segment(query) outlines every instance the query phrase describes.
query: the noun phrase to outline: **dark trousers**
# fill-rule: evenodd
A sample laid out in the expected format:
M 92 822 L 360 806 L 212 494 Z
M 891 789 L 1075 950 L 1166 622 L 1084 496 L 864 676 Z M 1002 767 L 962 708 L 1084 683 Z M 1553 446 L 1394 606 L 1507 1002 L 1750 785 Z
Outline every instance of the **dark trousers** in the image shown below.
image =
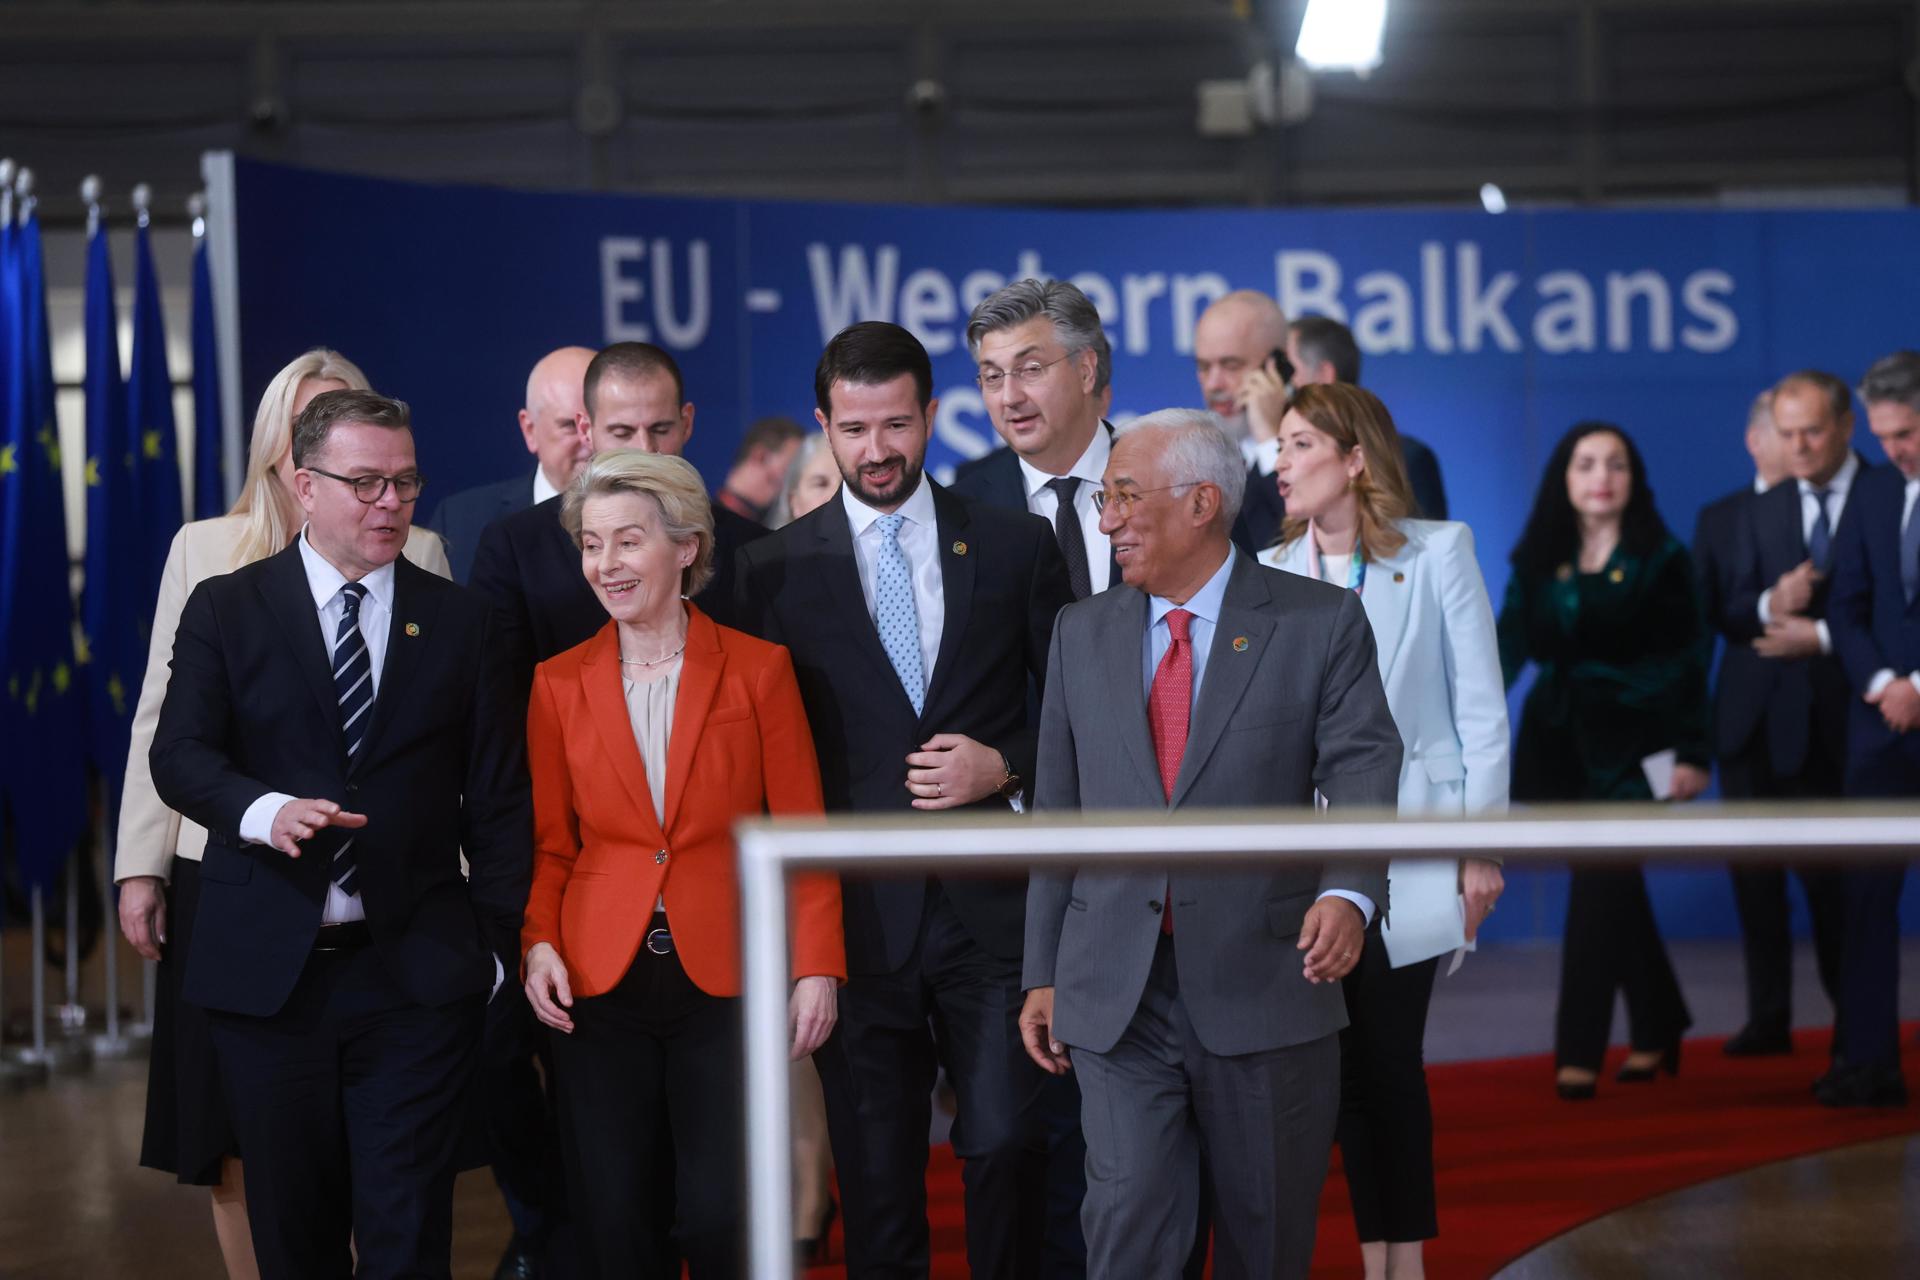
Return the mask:
M 372 947 L 314 954 L 282 1010 L 262 1019 L 215 1012 L 211 1029 L 231 1115 L 245 1157 L 244 1176 L 255 1254 L 265 1280 L 449 1276 L 452 1194 L 466 1090 L 481 1036 L 482 998 L 474 995 L 436 1008 L 412 1003 L 390 979 Z
M 1564 939 L 1556 1030 L 1556 1065 L 1599 1070 L 1607 1046 L 1616 991 L 1626 999 L 1631 1046 L 1640 1050 L 1662 1050 L 1676 1041 L 1692 1023 L 1654 917 L 1642 869 L 1634 865 L 1602 868 L 1576 868 L 1572 871 Z
M 1784 1034 L 1791 1028 L 1792 942 L 1786 868 L 1776 865 L 1734 866 L 1729 870 L 1741 929 L 1747 982 L 1749 1026 L 1763 1034 Z M 1721 790 L 1730 799 L 1831 799 L 1844 794 L 1841 763 L 1814 749 L 1801 772 L 1782 776 L 1773 769 L 1764 733 L 1752 748 L 1720 761 Z M 1820 981 L 1838 1016 L 1843 906 L 1839 874 L 1829 868 L 1794 868 L 1807 899 Z
M 1393 969 L 1377 928 L 1368 932 L 1359 965 L 1342 982 L 1350 1026 L 1340 1032 L 1342 1093 L 1337 1134 L 1359 1241 L 1396 1243 L 1422 1241 L 1437 1236 L 1433 1154 L 1433 1120 L 1423 1058 L 1424 1034 L 1438 957 Z
M 1025 1054 L 1016 1023 L 1023 1000 L 1019 963 L 990 957 L 972 940 L 935 883 L 930 885 L 915 947 L 906 964 L 893 974 L 855 976 L 840 992 L 837 1026 L 814 1060 L 821 1077 L 846 1226 L 849 1277 L 925 1277 L 930 1266 L 925 1187 L 932 1090 L 937 1066 L 944 1066 L 958 1098 L 951 1143 L 962 1163 L 969 1272 L 978 1278 L 1038 1275 L 1046 1214 L 1046 1141 L 1041 1099 L 1046 1076 Z
M 1843 1066 L 1899 1068 L 1898 987 L 1900 965 L 1898 903 L 1906 871 L 1904 862 L 1864 864 L 1841 872 L 1844 921 L 1840 1009 L 1836 1032 L 1836 1056 Z M 1920 798 L 1920 732 L 1894 736 L 1883 729 L 1875 709 L 1863 704 L 1853 707 L 1854 725 L 1847 791 L 1850 797 L 1892 799 Z
M 551 1037 L 569 1204 L 581 1272 L 601 1279 L 680 1276 L 679 1267 L 663 1272 L 653 1226 L 654 1207 L 670 1192 L 677 1206 L 675 1237 L 694 1280 L 744 1275 L 744 1203 L 743 1045 L 738 1000 L 708 995 L 693 984 L 675 954 L 656 955 L 643 947 L 616 988 L 599 996 L 576 998 L 571 1013 L 575 1030 Z M 675 1165 L 671 1188 L 660 1179 L 660 1148 L 671 1137 Z

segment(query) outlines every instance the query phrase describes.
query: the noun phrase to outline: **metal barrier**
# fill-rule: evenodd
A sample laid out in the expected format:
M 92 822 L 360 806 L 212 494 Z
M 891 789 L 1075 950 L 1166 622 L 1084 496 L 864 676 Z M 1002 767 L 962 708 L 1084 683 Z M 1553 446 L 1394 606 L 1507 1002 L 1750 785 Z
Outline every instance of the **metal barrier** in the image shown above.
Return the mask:
M 1704 860 L 1793 861 L 1910 857 L 1920 845 L 1920 804 L 1679 806 L 1618 804 L 1535 808 L 1497 817 L 1405 819 L 1368 811 L 1242 810 L 941 818 L 845 816 L 826 821 L 743 822 L 737 829 L 742 903 L 750 1275 L 759 1280 L 788 1280 L 793 1274 L 787 1012 L 789 986 L 786 877 L 795 870 L 822 870 L 879 874 L 953 872 L 987 874 L 1084 867 L 1165 866 L 1172 855 L 1187 865 L 1233 868 L 1337 857 L 1498 856 L 1511 863 L 1622 860 L 1672 863 Z

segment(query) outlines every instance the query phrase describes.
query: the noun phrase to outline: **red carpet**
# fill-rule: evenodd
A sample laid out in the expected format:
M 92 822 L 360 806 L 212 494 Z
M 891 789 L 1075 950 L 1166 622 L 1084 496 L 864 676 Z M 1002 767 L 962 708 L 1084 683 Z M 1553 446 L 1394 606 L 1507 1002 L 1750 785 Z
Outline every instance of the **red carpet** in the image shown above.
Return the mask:
M 1555 1235 L 1637 1201 L 1763 1164 L 1849 1144 L 1920 1130 L 1920 1108 L 1834 1112 L 1813 1103 L 1808 1085 L 1825 1066 L 1827 1031 L 1797 1033 L 1793 1057 L 1737 1061 L 1720 1055 L 1718 1039 L 1688 1041 L 1679 1078 L 1625 1087 L 1610 1082 L 1622 1050 L 1612 1057 L 1597 1100 L 1565 1103 L 1553 1093 L 1551 1061 L 1547 1056 L 1442 1065 L 1428 1070 L 1436 1120 L 1436 1153 L 1441 1235 L 1427 1247 L 1427 1270 L 1435 1280 L 1486 1276 Z M 958 1163 L 944 1146 L 931 1160 L 928 1177 L 935 1277 L 966 1278 Z M 1322 1202 L 1314 1275 L 1334 1280 L 1362 1275 L 1337 1154 Z M 842 1267 L 810 1269 L 808 1277 L 841 1277 Z

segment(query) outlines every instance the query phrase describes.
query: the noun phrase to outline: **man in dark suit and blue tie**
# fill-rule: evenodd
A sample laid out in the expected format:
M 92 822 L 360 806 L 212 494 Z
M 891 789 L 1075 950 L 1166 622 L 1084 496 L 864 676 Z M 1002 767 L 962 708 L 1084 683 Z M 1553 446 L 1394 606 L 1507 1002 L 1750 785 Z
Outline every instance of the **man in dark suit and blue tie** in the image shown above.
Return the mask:
M 925 476 L 922 466 L 935 408 L 929 356 L 905 328 L 873 321 L 848 327 L 826 345 L 815 375 L 816 412 L 844 479 L 840 496 L 741 551 L 735 579 L 738 625 L 791 651 L 817 750 L 828 812 L 1019 810 L 1031 792 L 1036 729 L 1030 717 L 1029 687 L 1042 679 L 1054 615 L 1073 598 L 1053 531 L 1041 519 L 963 500 Z M 1038 1105 L 1044 1078 L 1022 1053 L 1017 1027 L 1025 880 L 963 876 L 877 880 L 846 875 L 842 891 L 849 980 L 840 993 L 838 1026 L 817 1055 L 845 1213 L 849 1276 L 925 1276 L 930 1255 L 924 1179 L 935 1065 L 944 1065 L 958 1097 L 952 1144 L 964 1167 L 967 1255 L 975 1277 L 1031 1276 L 1039 1268 L 1045 1154 Z
M 481 535 L 489 524 L 551 498 L 564 491 L 591 453 L 588 439 L 579 426 L 584 376 L 595 353 L 591 349 L 575 346 L 556 349 L 537 362 L 528 378 L 524 405 L 517 417 L 526 449 L 538 460 L 531 479 L 523 475 L 453 493 L 436 506 L 431 525 L 445 539 L 454 581 L 467 584 Z
M 1868 370 L 1860 388 L 1871 430 L 1892 466 L 1864 471 L 1835 538 L 1833 577 L 1826 612 L 1833 645 L 1855 698 L 1849 713 L 1846 792 L 1849 796 L 1910 799 L 1920 796 L 1920 353 L 1904 350 L 1880 359 Z M 1898 862 L 1849 868 L 1842 873 L 1844 932 L 1835 1065 L 1814 1087 L 1819 1102 L 1834 1107 L 1904 1105 L 1909 1094 L 1901 1071 L 1898 1016 L 1899 940 L 1898 903 L 1906 866 Z
M 162 800 L 210 831 L 182 996 L 211 1011 L 213 1040 L 238 1140 L 247 1155 L 246 1188 L 256 1256 L 265 1277 L 448 1276 L 456 1144 L 486 1001 L 518 961 L 518 930 L 529 883 L 531 829 L 522 724 L 491 609 L 479 598 L 400 559 L 421 484 L 405 405 L 368 392 L 333 391 L 314 398 L 293 429 L 294 494 L 307 514 L 307 527 L 286 551 L 200 585 L 188 600 L 178 630 L 169 685 L 151 752 L 153 776 Z
M 1854 419 L 1847 385 L 1829 373 L 1806 371 L 1784 377 L 1774 388 L 1768 406 L 1789 479 L 1750 499 L 1746 508 L 1747 552 L 1735 558 L 1734 578 L 1716 622 L 1729 641 L 1717 718 L 1722 784 L 1730 798 L 1819 799 L 1843 795 L 1850 694 L 1823 615 L 1832 568 L 1834 538 L 1864 464 L 1850 446 Z M 1738 867 L 1732 877 L 1747 950 L 1750 1021 L 1725 1047 L 1733 1057 L 1790 1052 L 1791 950 L 1783 870 Z M 1797 870 L 1808 901 L 1821 984 L 1837 1007 L 1842 923 L 1837 872 L 1810 867 Z

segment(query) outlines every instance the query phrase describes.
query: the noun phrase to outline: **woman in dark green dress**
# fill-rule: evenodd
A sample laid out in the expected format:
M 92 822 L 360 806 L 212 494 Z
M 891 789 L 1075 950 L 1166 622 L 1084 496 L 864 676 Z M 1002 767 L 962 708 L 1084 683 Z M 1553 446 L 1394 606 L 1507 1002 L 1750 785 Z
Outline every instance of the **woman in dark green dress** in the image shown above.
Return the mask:
M 1555 448 L 1521 540 L 1512 553 L 1513 572 L 1498 622 L 1503 673 L 1509 688 L 1529 662 L 1539 671 L 1525 704 L 1514 749 L 1514 802 L 1648 800 L 1653 796 L 1644 760 L 1673 751 L 1672 799 L 1689 800 L 1707 784 L 1706 726 L 1708 638 L 1697 607 L 1689 555 L 1658 516 L 1639 452 L 1618 426 L 1590 421 L 1573 428 Z M 1659 1069 L 1677 1073 L 1680 1039 L 1691 1020 L 1657 927 L 1640 866 L 1617 863 L 1571 872 L 1555 1041 L 1559 1092 L 1570 1099 L 1592 1097 L 1606 1047 L 1616 989 L 1626 998 L 1632 1050 L 1619 1080 L 1650 1081 Z

